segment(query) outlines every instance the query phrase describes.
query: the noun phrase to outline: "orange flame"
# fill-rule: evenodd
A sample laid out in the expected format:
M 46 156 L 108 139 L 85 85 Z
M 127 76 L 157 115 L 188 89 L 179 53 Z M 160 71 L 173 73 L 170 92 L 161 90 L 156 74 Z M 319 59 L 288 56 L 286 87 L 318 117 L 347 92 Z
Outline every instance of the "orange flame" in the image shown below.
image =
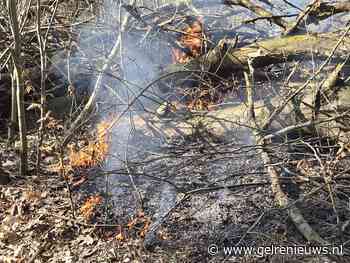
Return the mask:
M 189 61 L 191 59 L 197 57 L 201 55 L 203 50 L 203 25 L 201 21 L 196 19 L 193 23 L 186 28 L 183 34 L 180 38 L 179 41 L 183 47 L 189 50 L 188 54 L 179 49 L 173 48 L 172 52 L 173 62 L 176 63 L 185 63 Z
M 70 166 L 73 168 L 86 168 L 96 166 L 105 160 L 106 155 L 108 154 L 109 146 L 109 139 L 107 131 L 110 124 L 104 121 L 99 123 L 97 127 L 97 135 L 96 141 L 89 141 L 88 145 L 78 151 L 74 150 L 71 146 L 69 156 Z
M 89 220 L 94 216 L 94 212 L 96 209 L 96 207 L 102 203 L 102 197 L 98 195 L 94 196 L 92 196 L 87 199 L 84 204 L 80 209 L 80 213 L 84 216 L 85 219 Z
M 109 149 L 109 135 L 108 131 L 111 126 L 110 122 L 103 121 L 97 125 L 96 139 L 88 142 L 88 145 L 79 150 L 75 150 L 72 145 L 69 145 L 68 162 L 66 162 L 60 159 L 60 161 L 48 167 L 49 171 L 62 174 L 65 176 L 71 171 L 77 168 L 88 168 L 96 166 L 102 163 L 105 159 L 108 153 Z M 77 186 L 84 181 L 80 182 L 76 182 Z

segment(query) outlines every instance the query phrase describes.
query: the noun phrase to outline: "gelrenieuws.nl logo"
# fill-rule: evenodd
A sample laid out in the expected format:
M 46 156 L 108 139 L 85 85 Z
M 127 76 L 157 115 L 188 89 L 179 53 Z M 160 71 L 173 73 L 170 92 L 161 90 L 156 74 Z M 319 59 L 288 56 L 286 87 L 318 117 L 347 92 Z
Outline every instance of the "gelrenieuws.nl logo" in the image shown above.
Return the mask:
M 221 251 L 217 245 L 213 244 L 208 247 L 208 254 L 212 256 L 219 254 L 220 252 L 223 252 L 225 256 L 254 256 L 261 257 L 269 255 L 339 255 L 339 256 L 343 255 L 343 245 L 335 246 L 284 246 L 276 245 L 256 247 L 242 246 L 227 246 L 223 247 Z

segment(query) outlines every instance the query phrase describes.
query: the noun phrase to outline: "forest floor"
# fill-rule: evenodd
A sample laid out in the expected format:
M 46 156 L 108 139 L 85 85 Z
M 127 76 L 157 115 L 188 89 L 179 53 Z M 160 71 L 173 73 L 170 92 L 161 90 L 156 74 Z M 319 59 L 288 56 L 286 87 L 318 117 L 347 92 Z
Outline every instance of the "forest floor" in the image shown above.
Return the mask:
M 2 262 L 224 262 L 261 262 L 265 259 L 269 262 L 330 262 L 326 256 L 304 255 L 249 255 L 236 257 L 224 255 L 223 246 L 243 246 L 247 247 L 307 245 L 300 234 L 289 220 L 287 211 L 276 206 L 267 175 L 254 147 L 242 147 L 237 143 L 204 142 L 199 139 L 190 141 L 177 142 L 167 146 L 166 151 L 173 154 L 170 157 L 151 162 L 145 170 L 153 171 L 161 178 L 164 171 L 176 186 L 176 191 L 167 183 L 138 178 L 136 183 L 143 198 L 143 209 L 138 209 L 131 184 L 125 182 L 117 187 L 125 189 L 110 197 L 102 186 L 104 182 L 103 167 L 76 169 L 63 178 L 61 173 L 52 172 L 52 165 L 58 160 L 56 154 L 48 152 L 42 164 L 42 170 L 37 176 L 32 163 L 30 175 L 24 178 L 16 176 L 16 153 L 6 147 L 5 143 L 1 144 L 3 169 L 11 175 L 11 183 L 1 187 L 0 202 L 0 252 Z M 324 201 L 327 190 L 315 189 L 319 167 L 310 161 L 300 165 L 300 171 L 306 168 L 310 177 L 299 183 L 300 189 L 289 189 L 290 195 L 298 195 L 300 191 L 306 196 L 313 195 L 307 200 L 302 200 L 299 206 L 308 220 L 324 237 L 337 243 L 339 237 L 335 231 L 337 216 L 346 222 L 341 226 L 342 236 L 346 240 L 348 209 L 339 210 L 336 217 L 330 203 Z M 345 193 L 349 173 L 347 157 L 333 167 L 334 171 L 342 177 L 337 186 Z M 165 219 L 159 225 L 154 236 L 147 236 L 153 223 L 158 221 L 165 214 Z M 212 257 L 208 252 L 208 247 L 213 244 L 217 245 L 220 251 Z M 216 189 L 210 186 L 224 181 L 226 187 Z M 347 205 L 345 200 L 338 195 L 338 205 Z M 276 151 L 281 159 L 282 147 L 276 147 Z M 84 136 L 91 136 L 87 130 Z

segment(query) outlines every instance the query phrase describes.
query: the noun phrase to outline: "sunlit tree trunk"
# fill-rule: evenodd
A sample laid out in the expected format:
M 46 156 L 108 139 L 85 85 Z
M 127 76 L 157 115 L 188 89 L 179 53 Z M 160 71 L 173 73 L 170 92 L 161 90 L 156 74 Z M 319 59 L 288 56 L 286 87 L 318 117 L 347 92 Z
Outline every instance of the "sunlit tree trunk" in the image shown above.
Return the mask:
M 17 11 L 17 1 L 13 0 L 8 0 L 7 5 L 11 29 L 14 41 L 14 47 L 12 51 L 12 61 L 13 66 L 12 77 L 15 81 L 11 84 L 16 86 L 17 109 L 18 119 L 18 125 L 20 141 L 20 169 L 19 171 L 20 175 L 26 175 L 27 171 L 27 139 L 26 135 L 27 133 L 25 116 L 23 88 L 21 52 L 21 38 L 19 28 L 18 18 Z M 14 88 L 11 89 L 14 90 Z
M 39 45 L 41 65 L 41 80 L 40 84 L 41 102 L 41 108 L 40 106 L 41 111 L 39 132 L 37 150 L 37 160 L 36 167 L 37 173 L 40 169 L 41 153 L 41 147 L 43 140 L 45 130 L 45 126 L 46 104 L 46 87 L 45 83 L 46 79 L 46 64 L 47 66 L 46 49 L 45 40 L 41 34 L 41 7 L 40 0 L 37 0 L 37 36 Z

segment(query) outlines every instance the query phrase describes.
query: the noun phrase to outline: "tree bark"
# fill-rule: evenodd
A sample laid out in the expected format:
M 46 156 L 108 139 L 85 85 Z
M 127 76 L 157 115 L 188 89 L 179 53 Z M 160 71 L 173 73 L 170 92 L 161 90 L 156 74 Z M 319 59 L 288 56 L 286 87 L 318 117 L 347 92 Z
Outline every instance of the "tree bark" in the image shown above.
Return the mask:
M 12 34 L 14 38 L 14 49 L 12 50 L 13 72 L 12 77 L 15 79 L 16 89 L 17 104 L 18 122 L 19 134 L 21 146 L 20 151 L 20 162 L 19 173 L 24 176 L 27 172 L 27 132 L 26 125 L 24 104 L 23 83 L 22 75 L 21 56 L 21 37 L 19 28 L 19 24 L 17 12 L 17 1 L 8 0 L 7 4 L 9 17 L 11 25 Z
M 41 5 L 40 0 L 37 0 L 37 26 L 36 24 L 37 30 L 37 37 L 39 45 L 40 54 L 41 70 L 40 85 L 40 121 L 41 119 L 39 130 L 37 150 L 36 170 L 38 174 L 40 168 L 41 154 L 41 148 L 43 140 L 45 129 L 46 122 L 45 118 L 47 110 L 46 93 L 46 68 L 47 64 L 46 49 L 46 40 L 41 34 Z

